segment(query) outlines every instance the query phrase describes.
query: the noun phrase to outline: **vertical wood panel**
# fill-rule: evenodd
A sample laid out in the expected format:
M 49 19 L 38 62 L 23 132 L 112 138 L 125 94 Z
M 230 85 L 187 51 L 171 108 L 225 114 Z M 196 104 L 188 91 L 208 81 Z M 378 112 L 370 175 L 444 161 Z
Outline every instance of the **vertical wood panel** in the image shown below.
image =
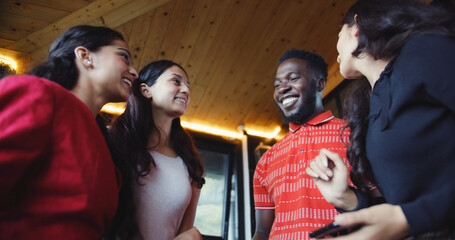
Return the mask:
M 194 51 L 198 51 L 206 46 L 198 45 L 198 40 L 204 25 L 206 21 L 212 6 L 215 2 L 211 0 L 196 0 L 192 8 L 191 14 L 189 16 L 181 38 L 178 45 L 173 59 L 180 64 L 185 68 L 188 73 L 192 66 L 190 61 L 190 57 Z
M 142 58 L 143 50 L 147 41 L 147 37 L 149 32 L 151 28 L 152 21 L 155 11 L 153 10 L 131 21 L 128 25 L 131 29 L 130 34 L 127 41 L 133 58 L 133 61 L 136 65 L 138 61 Z
M 201 109 L 200 105 L 204 95 L 208 88 L 209 81 L 213 81 L 213 73 L 212 75 L 214 61 L 221 58 L 218 47 L 215 43 L 223 40 L 215 39 L 215 36 L 221 33 L 223 27 L 227 24 L 226 22 L 225 16 L 233 6 L 234 2 L 225 0 L 221 1 L 217 1 L 210 9 L 210 13 L 203 25 L 195 47 L 194 47 L 197 51 L 193 50 L 190 57 L 191 61 L 191 68 L 188 69 L 189 76 L 192 82 L 191 87 L 192 94 L 191 95 L 191 102 L 187 111 L 187 116 L 195 116 L 199 119 L 204 119 L 197 116 L 198 109 Z
M 224 26 L 215 39 L 215 45 L 212 45 L 212 49 L 216 52 L 215 59 L 209 61 L 208 63 L 213 63 L 209 73 L 205 78 L 210 81 L 213 78 L 218 80 L 209 82 L 208 86 L 208 91 L 204 91 L 203 100 L 200 104 L 198 109 L 195 114 L 199 116 L 202 119 L 214 119 L 216 125 L 223 126 L 226 120 L 227 115 L 223 116 L 223 119 L 217 118 L 218 112 L 226 110 L 228 102 L 224 99 L 219 97 L 218 93 L 223 87 L 223 78 L 232 74 L 231 67 L 233 62 L 238 61 L 239 47 L 243 43 L 244 37 L 248 30 L 246 26 L 242 28 L 235 28 L 238 26 L 251 21 L 252 17 L 250 13 L 254 11 L 256 2 L 254 1 L 235 1 L 235 3 L 226 16 L 225 23 L 221 25 Z M 205 111 L 202 109 L 210 109 L 210 111 Z
M 185 27 L 186 26 L 191 15 L 191 10 L 194 4 L 194 0 L 175 0 L 176 3 L 173 9 L 170 13 L 171 17 L 166 34 L 161 47 L 160 52 L 160 59 L 165 59 L 174 60 L 175 55 L 177 51 L 180 46 L 179 42 L 183 36 Z
M 168 30 L 168 26 L 171 19 L 170 17 L 170 13 L 174 7 L 176 2 L 173 0 L 156 9 L 155 14 L 151 18 L 151 23 L 149 32 L 146 39 L 146 48 L 143 53 L 140 61 L 138 70 L 150 62 L 158 60 L 159 56 L 161 55 L 160 51 L 166 34 Z

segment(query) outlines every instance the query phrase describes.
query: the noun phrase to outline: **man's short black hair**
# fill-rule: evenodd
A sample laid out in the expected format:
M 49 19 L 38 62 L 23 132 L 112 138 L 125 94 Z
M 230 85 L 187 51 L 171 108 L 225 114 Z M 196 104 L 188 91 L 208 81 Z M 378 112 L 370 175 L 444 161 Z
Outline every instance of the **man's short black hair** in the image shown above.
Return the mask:
M 315 53 L 311 52 L 309 52 L 303 49 L 299 50 L 292 48 L 284 53 L 281 57 L 279 61 L 280 61 L 280 65 L 283 61 L 293 58 L 300 59 L 306 61 L 307 65 L 313 72 L 317 77 L 323 77 L 326 82 L 328 73 L 327 72 L 328 66 L 324 59 L 319 55 Z

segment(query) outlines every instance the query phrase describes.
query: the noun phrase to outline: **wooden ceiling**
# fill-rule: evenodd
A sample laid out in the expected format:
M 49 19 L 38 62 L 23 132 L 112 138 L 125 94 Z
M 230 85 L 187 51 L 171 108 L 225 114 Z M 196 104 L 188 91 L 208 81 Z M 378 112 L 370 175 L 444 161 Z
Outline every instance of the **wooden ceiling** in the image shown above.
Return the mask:
M 250 129 L 269 132 L 282 125 L 281 115 L 272 98 L 273 84 L 279 57 L 290 48 L 303 48 L 317 53 L 323 56 L 329 65 L 329 75 L 325 95 L 343 80 L 338 71 L 336 43 L 340 20 L 354 0 L 173 0 L 0 0 L 0 54 L 15 58 L 19 64 L 19 71 L 23 72 L 40 63 L 45 59 L 50 45 L 63 31 L 72 26 L 80 24 L 102 25 L 113 28 L 124 34 L 134 57 L 134 65 L 138 70 L 149 62 L 160 59 L 171 59 L 182 65 L 188 73 L 191 84 L 191 101 L 183 120 L 194 123 L 204 124 L 232 131 L 238 131 L 237 126 L 241 124 Z

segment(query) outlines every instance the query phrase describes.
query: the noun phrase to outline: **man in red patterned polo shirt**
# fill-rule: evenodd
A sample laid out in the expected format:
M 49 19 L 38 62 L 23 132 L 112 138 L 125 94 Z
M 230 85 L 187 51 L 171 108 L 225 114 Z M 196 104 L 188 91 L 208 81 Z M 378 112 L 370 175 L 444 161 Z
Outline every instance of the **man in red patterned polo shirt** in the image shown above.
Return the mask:
M 319 154 L 320 149 L 325 148 L 338 153 L 347 164 L 346 151 L 349 135 L 349 129 L 342 130 L 345 124 L 343 120 L 335 118 L 330 111 L 324 111 L 322 100 L 322 95 L 327 79 L 327 65 L 322 57 L 316 54 L 302 50 L 291 49 L 280 58 L 280 62 L 274 82 L 274 99 L 290 129 L 287 135 L 264 154 L 256 166 L 253 183 L 256 218 L 256 231 L 253 239 L 278 239 L 282 240 L 309 239 L 308 233 L 333 221 L 334 217 L 337 213 L 336 209 L 324 199 L 314 184 L 312 179 L 305 172 L 308 163 Z

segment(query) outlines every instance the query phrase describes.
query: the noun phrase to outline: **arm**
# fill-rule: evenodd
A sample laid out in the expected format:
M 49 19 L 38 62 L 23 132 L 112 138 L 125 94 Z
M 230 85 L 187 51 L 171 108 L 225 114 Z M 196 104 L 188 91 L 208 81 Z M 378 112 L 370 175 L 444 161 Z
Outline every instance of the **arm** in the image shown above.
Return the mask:
M 192 227 L 192 228 L 180 234 L 173 239 L 174 240 L 202 240 L 202 237 L 200 232 L 194 227 Z
M 386 204 L 382 204 L 354 212 L 342 214 L 335 217 L 335 221 L 342 226 L 351 227 L 362 225 L 360 229 L 344 236 L 336 238 L 341 240 L 356 239 L 401 239 L 409 234 L 409 229 L 407 221 L 400 207 L 395 205 Z M 306 170 L 307 174 L 312 177 L 319 190 L 329 203 L 333 204 L 334 206 L 343 210 L 355 210 L 360 203 L 361 199 L 359 199 L 352 189 L 348 187 L 348 176 L 347 169 L 345 165 L 338 154 L 322 149 L 319 154 Z
M 270 230 L 271 230 L 274 220 L 275 216 L 274 214 L 274 210 L 257 210 L 255 211 L 256 219 L 256 230 L 254 235 L 252 239 L 255 240 L 260 240 L 264 239 L 265 240 L 269 239 Z
M 177 233 L 178 234 L 180 234 L 186 231 L 191 230 L 192 230 L 195 218 L 197 205 L 198 203 L 199 198 L 201 189 L 197 188 L 193 182 L 192 184 L 192 194 L 190 202 L 184 214 L 181 224 Z
M 52 92 L 48 91 L 45 85 L 38 81 L 38 78 L 29 76 L 15 76 L 6 78 L 0 80 L 0 204 L 10 198 L 16 184 L 30 165 L 35 161 L 43 157 L 47 150 L 47 147 L 50 142 L 50 135 L 52 127 Z
M 455 114 L 455 94 L 447 94 L 455 92 L 455 82 L 453 78 L 453 64 L 455 60 L 455 42 L 453 38 L 449 38 L 438 35 L 420 35 L 408 41 L 396 61 L 400 68 L 395 70 L 402 76 L 411 76 L 402 78 L 407 87 L 411 87 L 422 91 L 417 93 L 425 97 L 425 102 L 419 103 L 423 105 L 446 110 L 445 115 L 441 115 L 438 120 L 433 121 L 440 127 L 418 130 L 419 131 L 427 131 L 426 139 L 427 143 L 425 151 L 415 151 L 426 153 L 418 163 L 422 168 L 422 172 L 413 172 L 417 183 L 423 175 L 432 187 L 420 194 L 412 201 L 400 205 L 402 210 L 406 217 L 412 232 L 414 235 L 445 228 L 451 228 L 455 219 L 455 180 L 452 174 L 455 170 L 454 151 L 449 149 L 454 149 L 453 138 L 454 121 L 449 122 Z M 445 147 L 436 148 L 438 144 Z M 420 156 L 416 154 L 416 159 Z
M 415 235 L 430 231 L 451 227 L 455 218 L 454 206 L 455 190 L 455 184 L 453 174 L 455 167 L 452 154 L 440 153 L 448 149 L 454 149 L 447 145 L 437 150 L 429 146 L 423 151 L 404 152 L 401 154 L 414 155 L 416 164 L 422 164 L 424 171 L 408 173 L 402 169 L 403 173 L 414 175 L 416 184 L 422 177 L 429 181 L 438 181 L 434 188 L 414 196 L 413 200 L 399 205 L 383 204 L 361 210 L 357 212 L 343 214 L 334 218 L 341 225 L 346 226 L 363 225 L 359 230 L 337 239 L 401 239 L 410 234 Z M 417 106 L 424 106 L 431 110 L 433 108 L 445 108 L 447 112 L 443 118 L 439 118 L 438 124 L 449 122 L 441 120 L 455 113 L 455 98 L 453 94 L 443 94 L 455 91 L 455 86 L 452 75 L 453 63 L 455 59 L 455 42 L 451 39 L 434 35 L 421 35 L 410 40 L 401 51 L 399 56 L 395 59 L 394 72 L 397 76 L 404 76 L 394 84 L 414 90 L 414 95 L 423 96 L 424 101 L 419 101 Z M 434 134 L 437 128 L 427 129 L 427 139 L 429 145 L 433 142 L 444 142 Z M 432 157 L 424 159 L 432 154 L 445 157 Z M 422 160 L 417 153 L 423 152 Z M 421 129 L 413 129 L 413 131 L 425 131 Z
M 266 181 L 267 170 L 267 166 L 268 162 L 271 158 L 270 156 L 271 150 L 269 149 L 261 158 L 257 164 L 253 178 L 253 185 L 255 210 L 256 229 L 253 238 L 255 240 L 269 239 L 269 235 L 275 218 L 275 204 L 273 199 L 270 193 L 273 190 L 268 189 L 268 181 Z

